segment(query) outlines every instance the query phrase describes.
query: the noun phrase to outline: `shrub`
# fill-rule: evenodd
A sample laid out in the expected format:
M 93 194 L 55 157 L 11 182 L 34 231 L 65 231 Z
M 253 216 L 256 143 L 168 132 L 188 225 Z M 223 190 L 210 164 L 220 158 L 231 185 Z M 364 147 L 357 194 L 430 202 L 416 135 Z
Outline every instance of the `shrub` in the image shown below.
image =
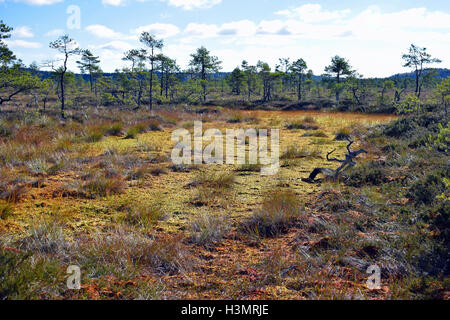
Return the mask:
M 30 253 L 26 253 L 5 248 L 0 245 L 0 300 L 55 299 L 59 298 L 65 289 L 61 286 L 64 282 L 65 273 L 56 259 L 40 258 L 32 258 Z
M 429 174 L 422 179 L 415 182 L 410 188 L 408 192 L 407 197 L 413 200 L 419 204 L 430 204 L 434 202 L 437 196 L 441 194 L 446 190 L 444 181 L 443 176 L 441 172 L 436 171 Z
M 428 144 L 430 149 L 436 148 L 439 151 L 447 153 L 448 151 L 449 146 L 450 142 L 450 126 L 447 122 L 447 126 L 445 127 L 440 123 L 438 123 L 439 132 L 435 135 L 429 135 L 427 140 L 427 144 Z
M 384 134 L 390 137 L 394 137 L 398 138 L 403 137 L 407 137 L 407 134 L 411 132 L 416 130 L 418 128 L 418 124 L 415 122 L 415 118 L 413 117 L 405 117 L 407 118 L 402 118 L 389 123 L 390 124 L 386 125 L 383 131 Z
M 409 94 L 403 102 L 399 103 L 398 102 L 395 106 L 398 114 L 406 114 L 416 112 L 420 112 L 422 108 L 422 104 L 419 98 L 415 95 L 413 94 Z
M 14 212 L 14 209 L 12 204 L 8 202 L 0 201 L 0 219 L 4 220 L 11 216 Z
M 278 235 L 287 231 L 288 227 L 292 225 L 303 215 L 303 207 L 296 194 L 290 190 L 282 191 L 277 190 L 267 195 L 267 196 L 260 208 L 244 223 L 243 228 L 244 232 L 256 235 L 262 237 L 273 237 Z
M 438 215 L 435 216 L 432 221 L 433 226 L 437 228 L 439 230 L 440 234 L 439 233 L 440 238 L 444 240 L 444 243 L 450 243 L 450 201 L 446 200 L 439 206 L 437 211 Z
M 355 187 L 359 187 L 365 185 L 379 185 L 387 181 L 387 175 L 385 171 L 376 164 L 371 162 L 367 164 L 362 164 L 355 167 L 350 171 L 346 184 Z

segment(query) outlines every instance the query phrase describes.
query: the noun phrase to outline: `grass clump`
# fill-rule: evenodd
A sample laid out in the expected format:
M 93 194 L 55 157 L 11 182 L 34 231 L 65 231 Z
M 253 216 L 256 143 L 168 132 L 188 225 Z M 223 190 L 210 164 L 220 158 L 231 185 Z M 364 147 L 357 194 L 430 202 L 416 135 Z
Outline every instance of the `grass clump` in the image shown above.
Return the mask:
M 175 274 L 182 270 L 190 269 L 190 259 L 188 258 L 180 237 L 172 236 L 168 236 L 163 238 L 153 239 L 123 225 L 119 225 L 108 231 L 102 234 L 98 234 L 86 243 L 79 251 L 79 261 L 83 268 L 87 272 L 98 276 L 105 275 L 115 274 L 121 277 L 135 277 L 142 268 L 151 268 L 155 272 L 161 275 L 168 274 Z
M 253 164 L 247 163 L 239 166 L 236 170 L 238 172 L 260 172 L 262 167 L 262 166 L 259 162 L 255 164 Z
M 210 246 L 219 241 L 222 240 L 230 228 L 230 224 L 229 220 L 225 215 L 221 214 L 214 214 L 202 213 L 193 220 L 190 225 L 190 233 L 191 235 L 190 240 L 194 243 L 207 247 Z
M 158 166 L 153 168 L 149 171 L 151 175 L 155 176 L 159 176 L 163 174 L 166 174 L 167 172 L 165 168 L 160 166 Z
M 319 158 L 321 157 L 320 152 L 316 151 L 310 151 L 303 149 L 299 149 L 298 147 L 294 146 L 289 146 L 285 152 L 281 155 L 281 159 L 284 160 L 290 159 L 307 158 Z
M 221 207 L 226 207 L 227 205 L 226 201 L 223 200 L 225 195 L 229 194 L 230 189 L 234 183 L 235 176 L 234 172 L 226 173 L 228 172 L 214 173 L 206 173 L 202 172 L 197 175 L 191 183 L 186 186 L 189 187 L 196 187 L 197 189 L 195 194 L 191 202 L 194 205 L 198 207 L 204 206 L 210 204 L 214 202 Z
M 148 130 L 153 131 L 160 131 L 162 130 L 160 124 L 161 123 L 156 120 L 152 120 L 148 122 L 147 125 Z
M 138 134 L 144 133 L 146 132 L 148 127 L 146 124 L 142 123 L 139 123 L 131 127 L 127 130 L 127 135 L 126 133 L 125 139 L 134 139 L 136 138 Z
M 107 128 L 105 134 L 111 136 L 118 136 L 122 135 L 123 128 L 123 124 L 118 122 L 113 124 Z
M 4 220 L 11 216 L 14 212 L 14 208 L 12 204 L 8 202 L 2 201 L 0 201 L 0 219 L 3 220 Z
M 297 129 L 304 130 L 318 130 L 319 128 L 319 126 L 313 123 L 305 121 L 306 120 L 301 120 L 299 121 L 294 121 L 289 123 L 286 127 L 287 129 L 292 130 L 299 130 Z
M 125 204 L 124 209 L 127 213 L 123 219 L 125 222 L 131 225 L 146 228 L 150 227 L 154 225 L 159 221 L 164 218 L 165 215 L 162 209 L 161 201 L 156 200 L 154 201 L 131 201 Z
M 335 138 L 336 141 L 344 141 L 349 139 L 350 138 L 351 130 L 348 128 L 341 128 L 334 134 L 336 135 Z
M 196 176 L 194 180 L 190 185 L 199 186 L 197 185 L 203 186 L 208 188 L 219 189 L 227 189 L 231 188 L 234 182 L 235 178 L 235 174 L 232 172 L 208 173 L 204 173 L 202 172 Z
M 234 114 L 226 121 L 229 123 L 240 123 L 244 120 L 243 119 L 242 115 L 238 114 Z
M 117 173 L 109 173 L 101 170 L 97 170 L 90 173 L 83 178 L 84 182 L 80 186 L 81 191 L 87 193 L 85 194 L 91 197 L 101 197 L 108 196 L 121 193 L 126 188 L 126 184 L 123 176 Z
M 30 228 L 27 236 L 19 241 L 18 245 L 20 249 L 30 251 L 34 253 L 49 254 L 57 254 L 61 255 L 67 252 L 70 247 L 70 243 L 66 241 L 64 232 L 62 227 L 54 221 L 46 221 L 44 220 Z
M 0 122 L 0 137 L 7 138 L 12 136 L 13 132 L 10 127 L 5 124 L 4 122 Z
M 107 132 L 108 128 L 105 126 L 96 126 L 94 127 L 89 129 L 86 136 L 85 137 L 85 141 L 87 142 L 94 143 L 100 141 L 104 137 Z
M 317 123 L 316 119 L 314 117 L 310 116 L 307 116 L 305 117 L 301 120 L 305 123 L 308 123 L 313 124 Z
M 319 137 L 324 138 L 328 137 L 326 133 L 322 131 L 309 131 L 311 132 L 307 132 L 303 134 L 303 137 Z
M 303 214 L 303 205 L 294 192 L 289 190 L 277 190 L 268 194 L 266 198 L 259 209 L 252 214 L 244 224 L 243 228 L 244 232 L 256 235 L 260 237 L 274 237 L 287 231 L 287 229 L 295 223 Z
M 31 173 L 36 175 L 41 174 L 45 174 L 50 171 L 49 170 L 50 168 L 46 160 L 44 159 L 34 159 L 36 160 L 32 160 L 27 163 L 28 168 Z

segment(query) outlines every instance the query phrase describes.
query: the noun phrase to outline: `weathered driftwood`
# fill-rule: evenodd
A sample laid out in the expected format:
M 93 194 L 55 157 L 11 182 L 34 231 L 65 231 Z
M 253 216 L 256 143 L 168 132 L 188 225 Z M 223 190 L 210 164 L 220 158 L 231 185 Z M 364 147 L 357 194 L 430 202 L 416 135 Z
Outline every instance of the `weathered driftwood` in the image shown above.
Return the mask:
M 359 154 L 364 153 L 369 153 L 363 149 L 356 151 L 351 151 L 350 148 L 354 142 L 348 138 L 347 140 L 349 143 L 346 148 L 347 148 L 348 154 L 345 155 L 345 159 L 343 160 L 335 158 L 330 158 L 330 155 L 336 151 L 335 149 L 327 154 L 327 160 L 342 163 L 340 167 L 335 170 L 327 168 L 316 168 L 313 170 L 308 178 L 303 178 L 302 181 L 310 183 L 316 183 L 321 181 L 320 179 L 316 179 L 317 175 L 321 174 L 327 177 L 336 178 L 344 171 L 357 164 L 354 160 Z

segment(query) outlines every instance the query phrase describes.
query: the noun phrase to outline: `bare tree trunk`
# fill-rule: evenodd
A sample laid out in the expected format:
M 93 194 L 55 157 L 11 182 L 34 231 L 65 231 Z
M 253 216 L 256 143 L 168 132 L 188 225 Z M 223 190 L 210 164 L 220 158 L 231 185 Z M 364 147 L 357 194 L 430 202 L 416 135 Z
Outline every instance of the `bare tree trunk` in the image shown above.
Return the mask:
M 340 98 L 340 92 L 338 86 L 336 89 L 336 101 L 339 102 Z M 338 72 L 336 78 L 337 82 L 337 85 L 341 84 L 340 83 L 340 75 Z
M 61 114 L 62 118 L 65 118 L 64 110 L 65 108 L 65 91 L 64 80 L 64 76 L 65 72 L 62 72 L 61 75 L 60 79 L 61 95 Z
M 298 76 L 298 101 L 301 101 L 302 97 L 302 91 L 301 93 L 302 87 L 301 85 L 302 77 L 300 73 Z
M 201 77 L 203 81 L 202 83 L 203 91 L 203 99 L 205 103 L 206 101 L 206 74 L 205 65 L 203 61 L 202 66 Z

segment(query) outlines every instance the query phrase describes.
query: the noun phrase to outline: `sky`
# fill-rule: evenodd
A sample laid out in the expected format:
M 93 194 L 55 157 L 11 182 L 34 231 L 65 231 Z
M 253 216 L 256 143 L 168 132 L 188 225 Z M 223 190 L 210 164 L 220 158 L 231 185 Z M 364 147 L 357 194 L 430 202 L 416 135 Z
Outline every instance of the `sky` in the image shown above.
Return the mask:
M 365 77 L 383 77 L 409 70 L 402 67 L 402 54 L 406 53 L 411 43 L 426 48 L 431 55 L 443 61 L 437 66 L 450 69 L 450 1 L 391 0 L 387 1 L 345 0 L 336 1 L 246 0 L 0 0 L 0 20 L 14 28 L 12 37 L 7 40 L 8 45 L 27 66 L 35 61 L 39 64 L 58 57 L 57 53 L 48 44 L 62 34 L 69 34 L 81 48 L 88 49 L 100 57 L 103 71 L 110 72 L 128 65 L 122 59 L 125 51 L 143 46 L 138 41 L 141 31 L 148 31 L 164 41 L 163 53 L 172 58 L 183 68 L 187 67 L 192 53 L 200 46 L 204 46 L 222 61 L 222 71 L 228 72 L 239 66 L 244 59 L 254 65 L 259 60 L 268 62 L 273 69 L 280 58 L 304 59 L 314 74 L 321 75 L 334 54 L 348 59 L 352 67 Z M 74 57 L 69 64 L 72 71 L 78 72 Z

